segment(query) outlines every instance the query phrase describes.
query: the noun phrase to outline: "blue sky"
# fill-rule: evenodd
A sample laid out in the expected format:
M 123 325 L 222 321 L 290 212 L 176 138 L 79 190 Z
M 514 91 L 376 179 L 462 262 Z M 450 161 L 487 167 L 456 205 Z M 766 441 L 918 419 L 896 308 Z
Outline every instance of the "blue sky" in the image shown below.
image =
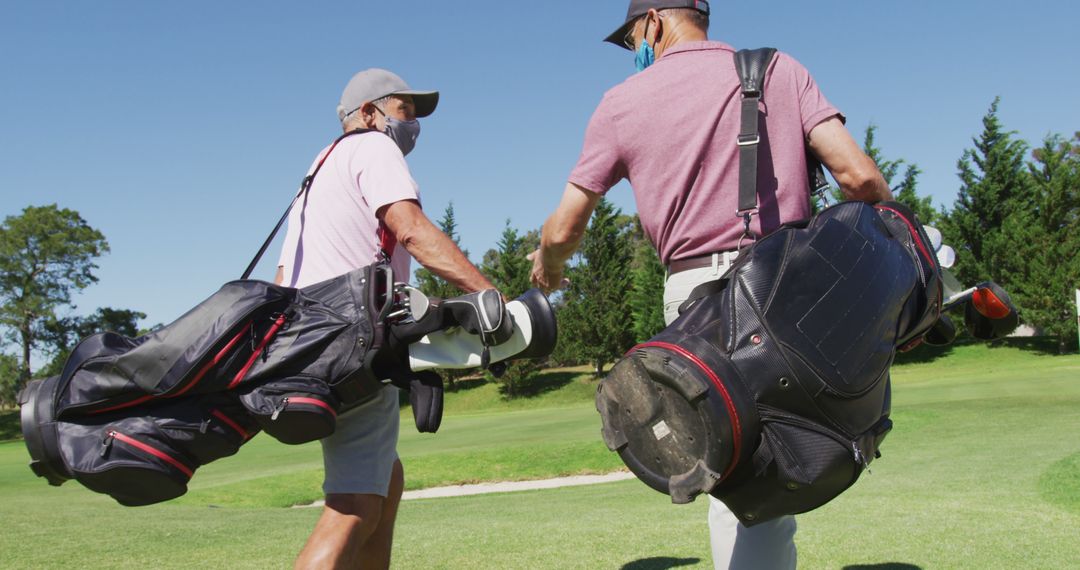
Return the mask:
M 416 151 L 408 157 L 430 216 L 437 219 L 449 201 L 455 203 L 464 245 L 476 260 L 496 241 L 507 219 L 522 230 L 539 226 L 554 207 L 579 152 L 586 122 L 604 92 L 633 72 L 633 55 L 599 41 L 623 21 L 624 0 L 343 2 L 67 2 L 7 0 L 0 7 L 0 216 L 16 215 L 24 206 L 54 203 L 76 210 L 107 236 L 113 251 L 100 260 L 100 281 L 77 299 L 80 313 L 105 305 L 148 312 L 147 324 L 170 321 L 240 273 L 282 211 L 316 152 L 340 132 L 334 111 L 341 89 L 354 72 L 374 65 L 395 70 L 415 87 L 442 90 L 439 112 L 427 120 Z M 1080 131 L 1080 48 L 1075 36 L 1080 4 L 1072 1 L 726 2 L 716 0 L 711 37 L 742 47 L 776 46 L 794 55 L 813 72 L 826 95 L 846 113 L 857 138 L 869 122 L 879 125 L 878 142 L 889 158 L 906 158 L 922 167 L 921 191 L 951 205 L 957 190 L 956 161 L 981 127 L 980 119 L 995 96 L 1002 96 L 1000 115 L 1005 125 L 1035 144 L 1048 133 Z M 625 211 L 634 211 L 630 189 L 620 186 L 611 195 Z M 270 278 L 276 245 L 255 276 Z M 663 114 L 664 100 L 640 111 Z

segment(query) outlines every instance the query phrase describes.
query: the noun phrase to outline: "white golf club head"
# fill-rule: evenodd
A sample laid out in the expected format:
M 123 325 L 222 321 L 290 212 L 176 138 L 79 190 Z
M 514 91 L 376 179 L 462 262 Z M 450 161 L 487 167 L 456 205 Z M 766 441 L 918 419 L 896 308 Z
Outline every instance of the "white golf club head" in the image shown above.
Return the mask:
M 924 226 L 924 229 L 931 242 L 932 247 L 935 251 L 939 251 L 942 247 L 943 239 L 941 232 L 934 227 Z
M 943 245 L 937 252 L 937 256 L 940 266 L 945 269 L 950 269 L 955 265 L 956 259 L 956 252 L 951 246 Z

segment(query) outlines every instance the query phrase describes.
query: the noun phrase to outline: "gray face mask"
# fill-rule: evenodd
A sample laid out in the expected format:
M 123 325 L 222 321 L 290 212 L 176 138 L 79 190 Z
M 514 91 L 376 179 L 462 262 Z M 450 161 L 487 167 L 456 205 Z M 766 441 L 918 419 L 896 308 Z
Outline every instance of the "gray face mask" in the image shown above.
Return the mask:
M 408 155 L 414 148 L 421 129 L 420 124 L 418 120 L 404 121 L 388 116 L 384 115 L 386 123 L 385 133 L 395 142 L 404 155 Z

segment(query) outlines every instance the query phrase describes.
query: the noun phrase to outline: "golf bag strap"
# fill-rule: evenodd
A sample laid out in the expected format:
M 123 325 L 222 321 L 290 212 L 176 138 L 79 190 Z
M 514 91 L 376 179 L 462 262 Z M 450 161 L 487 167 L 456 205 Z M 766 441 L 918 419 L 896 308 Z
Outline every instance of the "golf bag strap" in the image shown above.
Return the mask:
M 313 171 L 303 179 L 299 192 L 293 199 L 276 225 L 242 275 L 240 279 L 248 279 L 268 247 L 284 224 L 296 202 L 309 191 L 315 177 L 333 150 L 341 141 L 350 136 L 364 133 L 373 132 L 369 129 L 357 129 L 347 132 L 337 138 L 319 161 Z M 380 223 L 380 239 L 383 233 L 381 221 Z
M 736 215 L 744 219 L 746 235 L 750 233 L 750 220 L 757 207 L 758 149 L 760 142 L 759 119 L 759 104 L 764 93 L 764 83 L 767 70 L 777 51 L 774 47 L 752 50 L 741 50 L 735 53 L 735 65 L 741 84 L 742 105 L 740 133 L 737 142 L 740 152 L 739 187 L 739 200 Z
M 396 236 L 390 230 L 382 220 L 379 221 L 378 235 L 380 243 L 379 250 L 379 254 L 384 261 L 390 262 L 393 251 L 396 248 L 397 242 Z

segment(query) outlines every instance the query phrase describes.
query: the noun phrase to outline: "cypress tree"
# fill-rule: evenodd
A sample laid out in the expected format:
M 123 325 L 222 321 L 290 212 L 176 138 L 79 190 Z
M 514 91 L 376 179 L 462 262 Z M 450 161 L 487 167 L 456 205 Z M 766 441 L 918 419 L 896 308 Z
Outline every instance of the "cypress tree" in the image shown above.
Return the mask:
M 417 287 L 428 296 L 446 298 L 462 295 L 462 291 L 425 268 L 420 267 L 415 272 Z M 442 217 L 438 223 L 440 228 L 455 244 L 460 246 L 460 237 L 457 232 L 457 227 L 453 203 L 451 202 L 447 206 Z M 464 251 L 467 258 L 468 251 Z
M 602 374 L 604 365 L 617 359 L 635 343 L 629 296 L 631 288 L 631 265 L 633 254 L 628 225 L 619 221 L 620 211 L 603 198 L 597 206 L 577 256 L 580 262 L 568 270 L 570 284 L 565 294 L 566 308 L 562 311 L 561 338 L 574 344 L 574 353 L 592 365 L 597 376 Z
M 496 249 L 487 252 L 481 269 L 504 296 L 511 299 L 519 296 L 532 287 L 530 279 L 532 263 L 525 257 L 539 246 L 539 233 L 533 230 L 522 236 L 507 219 L 505 227 Z M 504 397 L 511 399 L 518 396 L 522 384 L 540 372 L 541 364 L 531 360 L 519 360 L 509 364 L 501 377 L 496 380 L 500 383 Z
M 636 215 L 633 220 L 634 228 L 633 241 L 632 286 L 628 302 L 632 313 L 634 337 L 638 343 L 648 340 L 664 328 L 663 297 L 665 278 L 665 270 L 653 245 L 644 233 L 639 220 Z
M 996 98 L 983 119 L 983 132 L 973 140 L 974 148 L 966 150 L 958 163 L 959 176 L 962 184 L 953 208 L 941 225 L 947 243 L 953 246 L 959 255 L 955 272 L 958 278 L 967 285 L 991 278 L 1007 288 L 1013 283 L 1003 268 L 1009 245 L 1001 230 L 1008 217 L 1031 206 L 1025 164 L 1027 144 L 1016 138 L 1014 132 L 1004 130 L 997 115 L 1000 98 Z
M 875 146 L 876 125 L 871 124 L 866 128 L 863 151 L 876 163 L 886 182 L 892 190 L 896 201 L 909 207 L 923 224 L 933 225 L 940 214 L 934 209 L 931 196 L 920 196 L 917 191 L 918 177 L 922 172 L 916 164 L 907 164 L 904 159 L 892 160 L 887 160 L 879 147 Z M 899 182 L 894 185 L 894 181 L 902 168 L 904 168 L 903 175 Z
M 1025 321 L 1041 328 L 1058 338 L 1060 352 L 1076 347 L 1077 331 L 1074 290 L 1080 287 L 1080 206 L 1080 132 L 1071 142 L 1058 135 L 1048 137 L 1040 148 L 1036 149 L 1028 166 L 1031 196 L 1030 207 L 1016 209 L 1005 219 L 1003 235 L 1007 247 L 1002 266 L 1009 275 L 1009 293 L 1020 308 Z

